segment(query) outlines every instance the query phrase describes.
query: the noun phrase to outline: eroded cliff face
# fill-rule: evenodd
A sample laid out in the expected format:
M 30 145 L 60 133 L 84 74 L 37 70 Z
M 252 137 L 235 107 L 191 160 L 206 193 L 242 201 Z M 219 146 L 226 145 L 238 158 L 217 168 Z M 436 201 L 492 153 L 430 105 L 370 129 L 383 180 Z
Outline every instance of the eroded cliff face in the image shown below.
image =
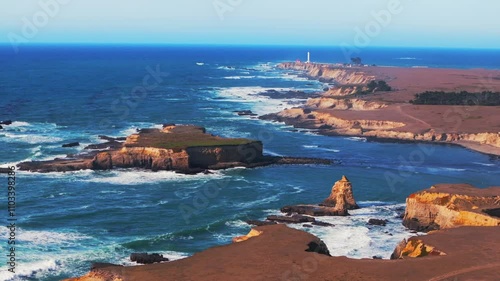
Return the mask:
M 426 190 L 411 195 L 407 198 L 406 205 L 407 203 L 403 224 L 410 229 L 420 231 L 427 231 L 450 228 L 461 226 L 500 226 L 500 217 L 489 215 L 495 210 L 500 209 L 500 187 L 493 187 L 486 189 L 479 189 L 469 185 L 437 185 Z
M 341 180 L 337 181 L 332 188 L 331 194 L 328 198 L 323 201 L 322 205 L 329 207 L 333 207 L 337 210 L 349 210 L 360 209 L 355 200 L 352 189 L 352 183 L 348 180 L 346 176 L 343 176 Z
M 322 97 L 318 98 L 312 98 L 307 100 L 306 107 L 311 107 L 317 109 L 327 109 L 350 110 L 374 110 L 384 108 L 388 106 L 384 104 L 376 102 L 369 102 L 364 100 L 358 99 L 343 99 L 327 97 Z
M 189 156 L 189 167 L 207 168 L 220 163 L 251 163 L 263 157 L 263 145 L 261 141 L 256 141 L 247 144 L 236 146 L 207 147 L 197 147 L 187 148 L 186 152 Z
M 329 65 L 319 64 L 298 63 L 292 62 L 287 63 L 283 63 L 277 66 L 283 69 L 291 69 L 296 70 L 305 71 L 309 77 L 322 80 L 334 82 L 344 85 L 352 85 L 367 84 L 371 81 L 375 80 L 375 77 L 368 75 L 359 69 L 353 68 L 352 69 L 346 68 L 335 68 Z
M 94 160 L 94 167 L 98 167 L 103 170 L 111 169 L 115 167 L 122 168 L 139 168 L 150 169 L 154 171 L 163 170 L 187 170 L 190 168 L 189 163 L 189 154 L 184 150 L 177 151 L 170 149 L 166 149 L 147 147 L 124 147 L 118 151 L 104 152 L 97 155 Z
M 292 125 L 314 129 L 321 128 L 324 133 L 350 136 L 365 137 L 370 137 L 382 139 L 387 139 L 444 143 L 450 143 L 462 145 L 469 143 L 480 145 L 487 145 L 496 148 L 500 148 L 500 133 L 444 133 L 440 130 L 425 128 L 420 129 L 421 132 L 412 132 L 407 130 L 408 124 L 401 122 L 378 120 L 361 119 L 349 120 L 338 117 L 333 112 L 324 112 L 319 109 L 339 106 L 343 110 L 370 110 L 362 105 L 363 103 L 357 105 L 361 108 L 351 107 L 350 103 L 345 104 L 344 102 L 340 101 L 333 102 L 328 99 L 314 99 L 309 101 L 307 107 L 309 111 L 299 108 L 286 109 L 278 113 L 274 119 Z M 329 126 L 324 129 L 324 125 Z
M 437 249 L 433 246 L 427 244 L 423 241 L 415 237 L 408 240 L 404 240 L 400 242 L 391 256 L 391 260 L 392 259 L 419 258 L 429 256 L 443 256 L 447 254 Z

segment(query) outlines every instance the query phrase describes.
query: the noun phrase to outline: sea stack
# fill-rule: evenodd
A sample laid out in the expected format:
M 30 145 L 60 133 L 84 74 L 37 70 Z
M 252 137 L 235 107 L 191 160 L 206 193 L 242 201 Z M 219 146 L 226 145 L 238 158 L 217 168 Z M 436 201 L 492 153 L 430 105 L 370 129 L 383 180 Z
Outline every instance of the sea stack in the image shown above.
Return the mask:
M 359 207 L 355 201 L 352 190 L 352 184 L 345 175 L 341 180 L 337 181 L 332 188 L 330 196 L 326 199 L 325 199 L 321 205 L 329 207 L 333 207 L 339 210 L 350 210 L 359 209 Z
M 288 206 L 281 208 L 281 212 L 291 215 L 295 213 L 298 214 L 312 216 L 349 216 L 348 210 L 360 209 L 355 201 L 352 190 L 352 185 L 345 175 L 341 180 L 337 181 L 333 187 L 330 196 L 318 205 L 305 204 Z

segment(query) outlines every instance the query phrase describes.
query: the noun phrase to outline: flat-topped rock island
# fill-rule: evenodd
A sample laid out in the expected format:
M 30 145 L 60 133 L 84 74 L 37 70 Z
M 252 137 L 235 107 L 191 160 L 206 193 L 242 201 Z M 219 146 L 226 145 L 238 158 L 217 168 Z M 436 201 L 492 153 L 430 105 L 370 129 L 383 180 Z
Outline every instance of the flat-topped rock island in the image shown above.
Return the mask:
M 124 142 L 109 138 L 107 143 L 88 146 L 86 152 L 65 158 L 46 161 L 36 161 L 19 163 L 19 168 L 26 171 L 46 173 L 51 172 L 62 172 L 82 170 L 109 170 L 117 168 L 140 168 L 155 171 L 163 170 L 189 174 L 236 167 L 257 167 L 275 164 L 331 164 L 331 160 L 294 157 L 283 157 L 267 156 L 263 154 L 263 145 L 261 141 L 239 138 L 224 138 L 208 134 L 203 127 L 188 125 L 167 125 L 160 129 L 143 129 L 132 135 L 128 136 Z

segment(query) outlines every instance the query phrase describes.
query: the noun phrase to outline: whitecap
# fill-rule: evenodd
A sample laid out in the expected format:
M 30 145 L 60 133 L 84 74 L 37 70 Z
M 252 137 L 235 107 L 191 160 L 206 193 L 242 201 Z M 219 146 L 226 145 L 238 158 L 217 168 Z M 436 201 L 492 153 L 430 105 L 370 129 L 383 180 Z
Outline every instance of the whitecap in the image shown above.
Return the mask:
M 367 142 L 367 138 L 363 137 L 347 137 L 349 138 L 345 138 L 345 139 L 353 141 L 363 142 Z
M 171 171 L 163 171 L 155 172 L 144 170 L 127 170 L 121 169 L 105 172 L 95 173 L 90 177 L 82 180 L 87 182 L 98 183 L 106 183 L 116 185 L 130 185 L 151 184 L 155 184 L 160 182 L 183 181 L 199 180 L 204 179 L 204 180 L 219 179 L 225 177 L 220 171 L 211 171 L 213 174 L 205 174 L 187 175 L 181 174 Z
M 474 164 L 483 166 L 492 167 L 497 165 L 490 163 L 472 162 L 472 163 Z

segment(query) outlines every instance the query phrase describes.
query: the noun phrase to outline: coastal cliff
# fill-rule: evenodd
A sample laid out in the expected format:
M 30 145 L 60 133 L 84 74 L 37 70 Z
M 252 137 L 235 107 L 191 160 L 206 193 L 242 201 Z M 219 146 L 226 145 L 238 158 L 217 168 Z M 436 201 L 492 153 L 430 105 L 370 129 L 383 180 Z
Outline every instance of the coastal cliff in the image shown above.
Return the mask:
M 308 77 L 321 80 L 322 81 L 334 82 L 338 84 L 344 85 L 359 84 L 367 84 L 371 81 L 375 80 L 375 76 L 368 75 L 359 68 L 332 67 L 331 65 L 323 64 L 299 63 L 291 62 L 289 63 L 283 63 L 277 66 L 278 68 L 285 69 L 291 69 L 295 70 L 304 71 Z
M 443 184 L 434 186 L 429 189 L 410 195 L 407 199 L 406 203 L 407 205 L 403 221 L 403 224 L 410 229 L 420 231 L 427 231 L 457 227 L 462 226 L 500 226 L 500 187 L 493 187 L 485 189 L 479 189 L 469 185 L 450 185 Z
M 236 167 L 255 167 L 276 164 L 331 164 L 329 160 L 319 159 L 288 157 L 275 157 L 263 155 L 263 145 L 260 141 L 245 139 L 234 139 L 217 137 L 206 133 L 205 128 L 194 126 L 173 126 L 166 126 L 162 129 L 142 129 L 138 133 L 127 137 L 123 144 L 114 140 L 107 143 L 89 146 L 86 152 L 78 155 L 73 155 L 66 158 L 43 161 L 22 162 L 18 165 L 21 170 L 44 173 L 51 172 L 61 172 L 91 169 L 92 170 L 109 170 L 117 168 L 138 168 L 156 171 L 163 170 L 189 174 L 203 172 L 209 169 L 215 170 Z
M 279 121 L 300 128 L 314 129 L 325 135 L 340 135 L 399 141 L 417 141 L 460 145 L 481 152 L 494 155 L 500 155 L 500 132 L 499 107 L 471 106 L 413 105 L 408 102 L 414 95 L 422 91 L 438 89 L 442 91 L 454 83 L 466 83 L 461 80 L 453 81 L 459 77 L 468 83 L 474 83 L 474 71 L 464 71 L 455 74 L 448 70 L 366 67 L 347 67 L 336 65 L 305 63 L 281 63 L 277 68 L 301 71 L 311 79 L 316 79 L 327 82 L 334 82 L 334 86 L 326 91 L 319 97 L 309 98 L 303 106 L 284 110 L 278 113 L 261 116 L 260 119 Z M 391 91 L 374 93 L 364 90 L 369 83 L 381 78 L 398 86 Z M 428 82 L 429 74 L 442 78 L 444 82 L 438 85 Z M 401 101 L 401 97 L 406 97 L 406 101 Z M 415 81 L 419 82 L 417 87 Z
M 413 240 L 402 248 L 400 260 L 349 259 L 344 257 L 332 257 L 325 247 L 323 241 L 311 234 L 281 225 L 256 227 L 250 238 L 240 242 L 209 249 L 182 260 L 150 265 L 128 267 L 109 265 L 94 266 L 88 274 L 79 278 L 68 279 L 67 281 L 133 281 L 138 280 L 161 281 L 165 280 L 180 281 L 216 281 L 235 280 L 235 276 L 240 280 L 362 280 L 366 281 L 395 280 L 417 281 L 426 280 L 497 280 L 500 267 L 500 251 L 498 251 L 498 229 L 489 227 L 464 227 L 436 232 Z

